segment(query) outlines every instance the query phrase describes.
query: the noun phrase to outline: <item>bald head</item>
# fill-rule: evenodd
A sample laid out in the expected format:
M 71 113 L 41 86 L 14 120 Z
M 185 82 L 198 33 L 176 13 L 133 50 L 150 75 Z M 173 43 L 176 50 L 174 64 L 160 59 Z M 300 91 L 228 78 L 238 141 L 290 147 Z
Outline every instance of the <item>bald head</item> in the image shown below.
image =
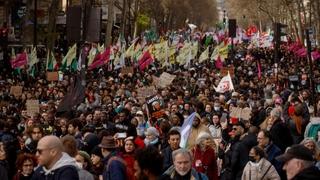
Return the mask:
M 46 148 L 55 149 L 61 152 L 63 151 L 63 145 L 59 138 L 56 136 L 50 135 L 48 136 L 44 136 L 43 139 L 42 137 L 38 143 L 38 147 Z
M 63 156 L 63 147 L 62 143 L 58 137 L 50 135 L 51 136 L 46 136 L 40 139 L 37 146 L 37 152 L 38 164 L 47 168 L 48 169 L 52 168 L 57 161 Z

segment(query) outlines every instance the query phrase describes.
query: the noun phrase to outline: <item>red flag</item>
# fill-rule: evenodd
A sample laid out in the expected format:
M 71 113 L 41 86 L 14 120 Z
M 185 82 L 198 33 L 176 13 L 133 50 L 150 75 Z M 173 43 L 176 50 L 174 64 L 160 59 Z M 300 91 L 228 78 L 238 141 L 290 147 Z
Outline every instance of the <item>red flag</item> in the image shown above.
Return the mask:
M 142 71 L 153 62 L 153 58 L 148 49 L 145 53 L 144 51 L 143 57 L 142 55 L 141 60 L 140 58 L 138 62 L 139 66 L 139 69 Z
M 215 65 L 217 69 L 222 69 L 223 67 L 223 62 L 221 61 L 220 54 L 215 62 Z
M 101 66 L 104 64 L 108 63 L 110 59 L 111 49 L 110 47 L 108 48 L 101 54 L 102 53 L 97 54 L 95 58 L 94 59 L 93 63 L 90 65 L 88 69 L 91 70 L 92 70 Z
M 28 56 L 26 52 L 24 52 L 19 54 L 18 54 L 15 59 L 12 59 L 11 61 L 11 65 L 13 69 L 15 69 L 25 65 L 27 65 L 28 60 Z

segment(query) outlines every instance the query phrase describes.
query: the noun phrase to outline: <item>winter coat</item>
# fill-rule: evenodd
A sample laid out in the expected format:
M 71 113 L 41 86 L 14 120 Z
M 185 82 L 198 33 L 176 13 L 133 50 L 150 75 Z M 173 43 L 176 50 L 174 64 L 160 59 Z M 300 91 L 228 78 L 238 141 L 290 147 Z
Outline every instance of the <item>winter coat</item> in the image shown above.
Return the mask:
M 49 180 L 79 180 L 79 177 L 76 162 L 75 164 L 75 160 L 65 153 L 63 153 L 62 157 L 54 164 L 52 168 L 48 170 L 44 167 L 43 166 L 39 166 L 36 170 L 32 178 L 32 180 L 44 180 L 42 179 Z
M 273 143 L 279 147 L 283 153 L 285 152 L 286 148 L 292 145 L 293 143 L 291 135 L 289 130 L 287 126 L 279 119 L 275 121 L 270 130 L 270 132 Z
M 116 155 L 116 152 L 112 152 L 110 155 L 103 159 L 104 165 L 105 163 L 105 168 L 103 172 L 103 180 L 126 180 L 126 172 L 127 172 L 124 160 Z
M 4 161 L 0 161 L 0 176 L 2 180 L 8 180 L 9 179 L 8 176 L 8 164 Z
M 173 152 L 170 146 L 167 147 L 161 151 L 161 153 L 163 157 L 163 170 L 165 171 L 170 167 L 173 165 L 172 152 Z
M 196 140 L 198 136 L 201 132 L 205 132 L 209 134 L 211 134 L 207 126 L 206 126 L 202 124 L 198 124 L 200 125 L 196 128 L 192 127 L 191 130 L 189 137 L 188 137 L 186 146 L 188 149 L 192 149 L 196 144 Z
M 78 169 L 79 180 L 94 180 L 94 176 L 89 172 L 86 170 L 82 169 Z
M 214 180 L 218 179 L 218 174 L 217 163 L 214 149 L 210 147 L 206 147 L 208 148 L 203 152 L 203 150 L 202 152 L 199 146 L 197 146 L 192 149 L 193 157 L 193 161 L 192 165 L 194 169 L 198 172 L 204 173 L 208 178 L 210 180 Z
M 212 137 L 215 138 L 221 138 L 222 129 L 220 125 L 209 125 L 209 127 L 208 127 Z
M 134 153 L 129 154 L 127 153 L 123 153 L 125 154 L 121 154 L 122 159 L 124 160 L 126 165 L 127 171 L 127 176 L 128 174 L 127 180 L 135 180 L 134 172 L 135 174 L 134 166 L 135 156 L 134 158 Z
M 162 180 L 174 180 L 179 179 L 175 176 L 177 176 L 177 172 L 175 170 L 174 166 L 172 166 L 159 178 Z M 191 175 L 190 180 L 208 180 L 208 177 L 202 173 L 198 172 L 193 168 L 191 168 Z
M 267 155 L 267 159 L 275 168 L 279 174 L 283 172 L 282 167 L 283 165 L 284 164 L 276 160 L 276 157 L 282 154 L 281 149 L 274 144 L 272 143 L 270 144 L 264 149 Z
M 277 172 L 273 165 L 267 160 L 264 158 L 263 158 L 259 161 L 258 166 L 254 165 L 252 162 L 248 162 L 244 169 L 241 180 L 280 180 L 280 177 Z
M 231 165 L 232 177 L 235 179 L 241 179 L 242 172 L 244 168 L 248 161 L 248 157 L 250 149 L 254 146 L 257 145 L 256 137 L 255 134 L 249 134 L 245 136 L 244 136 L 240 142 L 235 146 L 233 152 L 232 150 Z
M 317 167 L 313 166 L 311 167 L 310 167 L 306 169 L 305 169 L 296 175 L 293 179 L 294 180 L 319 180 L 320 178 L 320 171 Z

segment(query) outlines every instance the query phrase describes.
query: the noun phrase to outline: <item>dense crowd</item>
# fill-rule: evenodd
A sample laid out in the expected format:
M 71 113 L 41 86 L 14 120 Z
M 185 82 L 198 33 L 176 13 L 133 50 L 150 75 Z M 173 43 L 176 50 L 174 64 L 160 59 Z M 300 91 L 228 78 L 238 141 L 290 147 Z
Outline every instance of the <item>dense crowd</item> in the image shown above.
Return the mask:
M 221 93 L 216 92 L 215 88 L 223 76 L 215 64 L 209 61 L 202 63 L 193 60 L 188 68 L 175 64 L 169 67 L 163 67 L 156 61 L 144 71 L 135 68 L 133 73 L 122 74 L 120 69 L 111 71 L 106 67 L 86 72 L 84 100 L 67 112 L 57 111 L 59 104 L 71 89 L 71 85 L 77 80 L 76 74 L 66 73 L 60 81 L 48 82 L 44 73 L 32 78 L 23 71 L 18 75 L 14 75 L 7 70 L 1 71 L 0 80 L 0 179 L 40 179 L 84 179 L 88 180 L 99 179 L 123 180 L 148 179 L 167 179 L 228 180 L 241 179 L 245 180 L 276 179 L 320 179 L 320 150 L 320 120 L 315 112 L 320 112 L 318 93 L 312 94 L 309 74 L 310 70 L 306 59 L 296 57 L 283 46 L 280 52 L 281 58 L 274 67 L 274 51 L 269 48 L 258 48 L 248 49 L 247 43 L 235 46 L 233 54 L 224 62 L 224 67 L 234 67 L 232 78 L 234 90 Z M 155 86 L 155 78 L 160 76 L 164 71 L 176 76 L 168 87 L 156 87 L 154 95 L 162 109 L 161 119 L 153 117 L 144 100 L 140 98 L 138 89 Z M 26 101 L 32 99 L 40 100 L 40 112 L 31 115 L 27 112 Z M 231 116 L 231 110 L 235 108 L 250 108 L 250 119 L 245 119 Z M 184 125 L 192 117 L 192 126 L 187 137 L 181 137 Z M 18 96 L 10 94 L 10 86 L 23 86 L 22 94 Z M 318 62 L 314 61 L 314 73 L 316 84 L 319 75 Z M 185 147 L 180 147 L 182 138 L 186 140 Z M 298 79 L 290 78 L 297 75 Z

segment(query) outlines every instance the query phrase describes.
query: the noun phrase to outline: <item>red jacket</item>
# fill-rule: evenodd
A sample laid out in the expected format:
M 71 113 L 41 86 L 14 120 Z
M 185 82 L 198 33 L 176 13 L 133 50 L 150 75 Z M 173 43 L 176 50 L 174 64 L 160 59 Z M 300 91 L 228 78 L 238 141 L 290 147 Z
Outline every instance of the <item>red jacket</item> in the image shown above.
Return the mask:
M 127 171 L 127 176 L 128 180 L 135 180 L 135 178 L 134 173 L 135 175 L 134 166 L 134 160 L 135 162 L 134 154 L 121 154 L 121 156 L 125 162 L 126 163 Z
M 197 144 L 192 150 L 193 155 L 194 159 L 192 165 L 197 171 L 203 173 L 207 175 L 209 180 L 217 180 L 218 178 L 218 174 L 217 163 L 215 154 L 215 150 L 213 148 L 209 147 L 203 152 L 201 152 L 200 148 Z

